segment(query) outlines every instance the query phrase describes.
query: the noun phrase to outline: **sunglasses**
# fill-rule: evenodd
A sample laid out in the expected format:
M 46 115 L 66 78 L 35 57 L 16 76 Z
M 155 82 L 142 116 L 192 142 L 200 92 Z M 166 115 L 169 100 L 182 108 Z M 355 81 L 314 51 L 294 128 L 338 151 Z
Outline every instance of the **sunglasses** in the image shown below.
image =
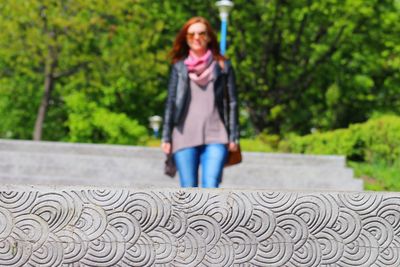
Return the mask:
M 198 35 L 200 39 L 205 39 L 207 35 L 207 32 L 205 31 L 201 31 L 203 32 L 193 32 L 189 33 L 188 31 L 187 36 L 187 38 L 190 39 L 190 40 L 194 38 L 196 34 Z

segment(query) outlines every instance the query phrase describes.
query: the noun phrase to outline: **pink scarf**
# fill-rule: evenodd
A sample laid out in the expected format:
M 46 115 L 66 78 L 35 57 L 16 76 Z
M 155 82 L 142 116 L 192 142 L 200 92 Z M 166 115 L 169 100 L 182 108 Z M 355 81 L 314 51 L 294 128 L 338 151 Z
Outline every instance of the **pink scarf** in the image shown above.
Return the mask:
M 185 59 L 184 63 L 187 67 L 189 72 L 189 76 L 191 80 L 198 84 L 198 85 L 203 87 L 209 83 L 212 79 L 212 72 L 214 68 L 215 63 L 213 60 L 212 54 L 210 50 L 206 50 L 208 51 L 202 56 L 198 57 L 191 51 L 189 51 L 189 56 Z

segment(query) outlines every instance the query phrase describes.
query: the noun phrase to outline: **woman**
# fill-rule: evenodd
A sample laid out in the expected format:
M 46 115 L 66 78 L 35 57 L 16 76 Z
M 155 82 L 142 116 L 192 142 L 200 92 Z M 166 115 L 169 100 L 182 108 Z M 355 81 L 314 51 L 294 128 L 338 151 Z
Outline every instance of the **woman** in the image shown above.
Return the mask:
M 176 38 L 171 52 L 172 66 L 168 88 L 168 96 L 165 109 L 162 142 L 162 148 L 165 154 L 173 153 L 173 157 L 180 177 L 180 183 L 182 187 L 198 187 L 198 170 L 201 163 L 202 169 L 201 185 L 205 188 L 217 188 L 221 181 L 224 165 L 228 150 L 234 151 L 238 149 L 239 136 L 238 131 L 238 111 L 234 72 L 230 62 L 220 54 L 216 36 L 208 21 L 202 17 L 195 17 L 187 21 L 181 29 Z

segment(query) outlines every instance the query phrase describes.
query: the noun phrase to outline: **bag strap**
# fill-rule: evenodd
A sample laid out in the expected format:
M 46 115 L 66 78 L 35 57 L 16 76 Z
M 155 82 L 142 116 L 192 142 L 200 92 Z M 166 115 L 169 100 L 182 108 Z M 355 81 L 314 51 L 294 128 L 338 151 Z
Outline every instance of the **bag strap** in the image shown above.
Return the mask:
M 228 96 L 227 85 L 227 81 L 226 77 L 224 77 L 223 85 L 224 89 L 224 95 L 227 102 L 228 100 Z M 224 71 L 225 64 L 224 60 L 219 60 L 218 63 L 222 71 Z M 223 75 L 225 76 L 227 75 Z

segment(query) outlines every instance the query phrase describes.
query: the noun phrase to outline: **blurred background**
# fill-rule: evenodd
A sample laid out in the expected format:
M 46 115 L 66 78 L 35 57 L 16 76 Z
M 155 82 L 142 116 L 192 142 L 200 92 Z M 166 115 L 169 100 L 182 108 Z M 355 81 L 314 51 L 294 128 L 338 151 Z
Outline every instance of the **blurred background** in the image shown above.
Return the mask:
M 243 150 L 250 151 L 345 155 L 349 164 L 365 182 L 368 190 L 400 190 L 400 0 L 298 0 L 294 1 L 282 0 L 261 1 L 253 0 L 235 0 L 229 19 L 226 56 L 231 59 L 235 68 L 240 102 L 241 142 Z M 27 139 L 72 142 L 156 146 L 160 144 L 157 122 L 163 114 L 170 64 L 168 54 L 176 34 L 185 21 L 191 17 L 200 15 L 209 19 L 218 34 L 220 25 L 219 13 L 214 1 L 192 0 L 171 1 L 129 0 L 2 0 L 0 4 L 0 139 Z

